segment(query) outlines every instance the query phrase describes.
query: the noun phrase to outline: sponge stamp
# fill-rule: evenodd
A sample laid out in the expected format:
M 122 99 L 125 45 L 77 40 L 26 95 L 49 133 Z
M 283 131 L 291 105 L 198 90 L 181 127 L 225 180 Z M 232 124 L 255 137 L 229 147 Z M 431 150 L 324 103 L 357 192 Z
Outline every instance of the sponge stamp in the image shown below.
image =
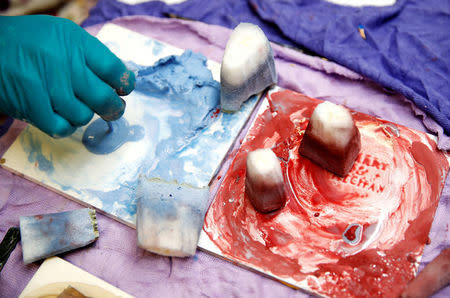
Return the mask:
M 243 102 L 247 100 L 250 96 L 259 93 L 271 85 L 276 84 L 277 80 L 273 52 L 269 42 L 263 31 L 258 26 L 248 23 L 241 23 L 233 31 L 227 43 L 221 65 L 221 97 L 220 99 L 222 112 L 234 112 L 239 110 Z
M 284 206 L 286 200 L 286 196 L 283 176 L 279 160 L 278 159 L 271 149 L 258 149 L 248 153 L 246 163 L 246 170 L 245 191 L 248 198 L 257 211 L 265 213 L 274 211 Z
M 353 166 L 361 148 L 359 131 L 355 124 L 352 116 L 349 110 L 343 106 L 328 102 L 323 102 L 316 107 L 311 117 L 301 143 L 299 151 L 303 155 L 327 170 L 336 174 L 342 177 L 346 176 Z
M 137 202 L 136 225 L 138 246 L 144 249 L 154 253 L 166 256 L 183 257 L 191 256 L 195 254 L 206 211 L 208 206 L 209 190 L 207 187 L 199 188 L 187 185 L 164 181 L 159 179 L 149 179 L 145 177 L 141 177 L 137 189 Z

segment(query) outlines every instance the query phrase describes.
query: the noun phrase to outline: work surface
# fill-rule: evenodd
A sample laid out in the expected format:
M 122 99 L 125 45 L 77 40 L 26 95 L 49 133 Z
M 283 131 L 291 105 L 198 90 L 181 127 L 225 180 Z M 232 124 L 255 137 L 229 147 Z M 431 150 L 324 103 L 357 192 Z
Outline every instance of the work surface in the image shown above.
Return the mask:
M 298 153 L 309 118 L 319 101 L 288 90 L 270 90 L 228 170 L 217 194 L 208 211 L 203 228 L 209 240 L 217 246 L 220 254 L 233 261 L 279 279 L 291 285 L 322 295 L 333 297 L 345 294 L 349 297 L 374 296 L 386 297 L 399 296 L 406 284 L 414 275 L 416 263 L 426 243 L 441 189 L 449 167 L 449 161 L 443 153 L 436 150 L 435 142 L 425 134 L 359 113 L 352 114 L 361 136 L 361 151 L 351 171 L 343 178 L 329 173 Z M 278 211 L 267 214 L 257 213 L 250 203 L 246 190 L 247 186 L 246 161 L 249 152 L 260 148 L 271 148 L 281 162 L 281 168 L 288 191 L 286 205 Z M 200 246 L 210 248 L 200 241 Z
M 150 290 L 156 297 L 170 292 L 175 296 L 204 294 L 210 296 L 232 295 L 239 296 L 251 295 L 263 297 L 278 296 L 301 296 L 305 294 L 286 287 L 273 281 L 200 252 L 195 257 L 188 259 L 171 259 L 152 255 L 136 248 L 135 231 L 99 215 L 100 240 L 91 247 L 65 255 L 64 258 L 126 291 L 137 296 L 145 296 Z M 323 71 L 317 70 L 318 66 L 329 69 L 341 69 L 335 64 L 313 60 L 298 54 L 290 60 L 293 70 L 310 74 L 303 81 L 288 88 L 300 87 L 304 93 L 313 97 L 323 97 L 337 102 L 345 100 L 350 107 L 360 105 L 364 108 L 364 103 L 358 102 L 357 98 L 371 93 L 376 103 L 370 106 L 371 113 L 404 124 L 409 122 L 420 129 L 420 125 L 400 102 L 392 114 L 382 108 L 384 104 L 395 105 L 396 97 L 383 94 L 382 89 L 366 81 L 354 81 L 345 75 L 345 70 L 339 70 L 345 76 L 328 75 Z M 78 205 L 21 178 L 13 175 L 1 169 L 0 193 L 2 202 L 1 217 L 6 219 L 0 223 L 2 235 L 9 226 L 18 225 L 18 216 L 75 209 Z M 192 47 L 196 50 L 202 50 L 207 57 L 218 60 L 224 44 L 211 37 L 223 35 L 219 28 L 197 24 L 189 24 L 178 21 L 164 21 L 152 19 L 137 18 L 133 20 L 127 19 L 115 21 L 122 25 L 126 25 L 144 33 L 150 33 L 144 29 L 152 27 L 153 37 L 170 42 L 174 42 L 176 46 Z M 14 252 L 1 275 L 0 286 L 7 296 L 17 296 L 39 264 L 23 266 L 19 247 Z M 432 242 L 426 249 L 424 261 L 429 261 L 439 252 L 440 248 L 448 246 L 449 239 L 445 224 L 446 223 L 449 183 L 446 184 L 430 237 Z M 20 124 L 16 123 L 7 135 L 0 140 L 0 153 L 4 152 L 6 146 L 17 134 Z M 176 34 L 162 33 L 172 30 L 190 39 L 192 43 L 182 42 Z M 283 69 L 283 62 L 278 59 L 279 69 Z M 291 53 L 277 48 L 278 53 Z M 345 95 L 357 92 L 352 96 Z M 303 58 L 303 63 L 297 62 Z M 205 40 L 204 35 L 210 37 Z

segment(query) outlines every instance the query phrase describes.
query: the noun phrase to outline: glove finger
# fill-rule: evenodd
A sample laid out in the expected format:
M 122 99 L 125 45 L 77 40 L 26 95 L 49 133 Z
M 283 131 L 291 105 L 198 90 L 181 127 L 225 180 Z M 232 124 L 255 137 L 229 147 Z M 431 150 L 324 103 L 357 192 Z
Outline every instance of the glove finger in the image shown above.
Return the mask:
M 56 113 L 66 119 L 72 126 L 77 127 L 83 126 L 89 123 L 93 117 L 94 113 L 89 107 L 74 96 L 72 97 L 60 95 L 57 100 L 52 99 L 53 104 L 53 108 Z
M 102 43 L 96 38 L 86 33 L 84 53 L 88 67 L 102 80 L 114 88 L 119 95 L 127 95 L 132 92 L 135 86 L 135 76 L 133 72 L 129 71 L 120 59 L 114 54 Z
M 87 67 L 79 64 L 75 66 L 73 83 L 75 95 L 91 109 L 105 120 L 110 121 L 116 120 L 122 116 L 125 110 L 126 105 L 124 100 L 118 96 L 116 92 L 108 85 L 99 78 Z
M 32 80 L 26 80 L 26 79 L 21 82 L 22 92 L 21 97 L 23 101 L 23 105 L 26 107 L 22 116 L 21 119 L 35 126 L 45 133 L 53 137 L 64 137 L 73 133 L 76 128 L 71 125 L 67 120 L 54 112 L 51 104 L 48 90 L 44 86 L 43 82 Z
M 70 80 L 64 73 L 56 73 L 48 77 L 49 83 L 49 94 L 53 110 L 59 115 L 66 119 L 72 126 L 77 127 L 85 125 L 93 118 L 94 112 L 84 103 L 79 100 L 74 94 Z
M 38 103 L 32 111 L 28 120 L 27 121 L 49 135 L 56 138 L 68 136 L 74 132 L 76 128 L 71 125 L 68 121 L 59 115 L 54 112 L 49 104 L 42 104 Z M 43 91 L 41 94 L 45 94 Z M 48 100 L 44 102 L 48 102 Z
M 55 113 L 47 115 L 48 119 L 43 123 L 41 121 L 37 121 L 33 123 L 31 123 L 44 132 L 52 137 L 56 138 L 60 138 L 68 136 L 75 132 L 76 128 L 71 125 L 67 120 Z

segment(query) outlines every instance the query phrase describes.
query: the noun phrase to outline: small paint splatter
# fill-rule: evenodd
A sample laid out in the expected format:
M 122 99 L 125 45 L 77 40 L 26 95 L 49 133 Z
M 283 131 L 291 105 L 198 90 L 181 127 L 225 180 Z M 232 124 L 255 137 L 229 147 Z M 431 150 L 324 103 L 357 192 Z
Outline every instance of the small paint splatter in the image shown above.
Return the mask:
M 408 254 L 407 257 L 408 262 L 415 263 L 417 261 L 415 257 L 410 254 Z
M 365 40 L 366 38 L 365 30 L 363 25 L 359 25 L 358 27 L 358 31 L 362 38 Z
M 395 124 L 391 123 L 385 123 L 387 124 L 383 124 L 382 127 L 383 132 L 389 137 L 398 137 L 400 136 L 400 132 L 398 128 Z
M 130 75 L 128 71 L 126 71 L 126 73 L 125 71 L 120 79 L 121 84 L 125 85 L 126 86 L 130 85 L 129 84 L 128 79 L 129 81 L 129 77 Z
M 211 118 L 217 118 L 220 112 L 220 110 L 218 107 L 212 114 Z

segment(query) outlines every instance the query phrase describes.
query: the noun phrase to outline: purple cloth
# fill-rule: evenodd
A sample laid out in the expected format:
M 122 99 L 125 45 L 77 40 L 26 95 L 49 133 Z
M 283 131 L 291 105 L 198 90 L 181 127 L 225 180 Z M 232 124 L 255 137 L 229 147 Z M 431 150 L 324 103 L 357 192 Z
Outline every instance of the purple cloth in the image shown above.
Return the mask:
M 212 1 L 208 0 L 189 0 L 180 4 L 168 6 L 160 2 L 151 2 L 134 5 L 129 5 L 115 1 L 104 1 L 98 3 L 83 25 L 91 25 L 121 16 L 141 14 L 159 16 L 174 15 L 232 28 L 241 22 L 250 22 L 258 25 L 264 30 L 269 40 L 298 47 L 303 47 L 349 68 L 384 86 L 403 94 L 418 107 L 442 126 L 446 134 L 450 136 L 450 55 L 450 36 L 447 31 L 450 26 L 450 1 L 446 0 L 414 1 L 398 0 L 395 5 L 386 7 L 368 7 L 360 8 L 340 6 L 324 1 L 313 0 L 293 1 L 249 0 Z M 358 31 L 359 27 L 364 28 L 366 38 L 364 40 Z M 432 125 L 426 126 L 436 134 L 441 133 Z
M 63 258 L 129 293 L 138 297 L 161 296 L 181 297 L 202 295 L 216 297 L 230 296 L 243 297 L 308 297 L 301 291 L 297 291 L 261 275 L 239 267 L 203 252 L 198 251 L 195 257 L 184 259 L 161 257 L 146 252 L 138 248 L 136 242 L 136 231 L 105 216 L 97 214 L 100 236 L 97 242 L 88 247 L 62 255 Z M 409 105 L 405 105 L 403 96 L 386 94 L 380 86 L 334 63 L 302 54 L 296 51 L 272 45 L 276 56 L 276 67 L 280 76 L 279 85 L 302 92 L 308 95 L 345 104 L 351 108 L 403 124 L 421 130 L 425 130 L 423 124 L 414 114 Z M 210 59 L 220 62 L 226 42 L 231 31 L 225 28 L 196 22 L 146 17 L 129 17 L 115 20 L 114 23 L 182 48 L 188 48 L 202 53 Z M 9 227 L 18 225 L 20 216 L 71 210 L 81 208 L 78 204 L 10 173 L 0 168 L 0 236 L 4 235 Z M 23 265 L 21 247 L 18 245 L 0 275 L 0 297 L 17 297 L 39 267 L 39 263 Z M 432 241 L 426 248 L 421 268 L 440 252 L 441 248 L 450 246 L 449 232 L 446 228 L 450 214 L 450 177 L 443 191 L 430 236 Z M 24 125 L 21 121 L 15 121 L 8 133 L 0 138 L 0 155 L 2 155 Z M 450 286 L 435 295 L 435 297 L 450 297 Z M 101 25 L 89 28 L 90 32 L 94 34 L 100 29 Z
M 251 9 L 250 4 L 245 1 L 230 1 L 228 6 L 223 6 L 223 1 L 209 1 L 205 6 L 198 6 L 203 8 L 201 9 L 196 8 L 197 12 L 193 18 L 209 24 L 224 25 L 229 28 L 233 28 L 243 21 L 249 21 L 263 28 L 267 35 L 270 36 L 272 41 L 291 46 L 296 44 L 289 39 L 283 37 L 283 33 L 276 25 L 257 18 L 257 14 Z M 142 15 L 161 17 L 170 17 L 171 6 L 159 1 L 153 1 L 145 2 L 134 5 L 130 5 L 114 0 L 99 0 L 97 4 L 91 9 L 89 17 L 82 24 L 83 27 L 90 26 L 112 20 L 116 18 L 125 16 Z M 190 0 L 186 3 L 183 3 L 177 11 L 177 15 L 181 15 L 179 10 L 186 6 L 189 7 Z M 226 9 L 226 12 L 219 14 L 215 13 L 217 8 L 222 9 Z M 189 9 L 188 15 L 192 15 L 193 10 Z
M 95 6 L 90 10 L 88 18 L 82 23 L 82 27 L 87 27 L 92 26 L 97 24 L 101 24 L 119 17 L 125 16 L 138 15 L 143 15 L 159 17 L 163 17 L 168 16 L 163 12 L 168 9 L 168 5 L 166 3 L 159 1 L 153 1 L 145 2 L 134 5 L 129 5 L 113 0 L 99 0 Z

